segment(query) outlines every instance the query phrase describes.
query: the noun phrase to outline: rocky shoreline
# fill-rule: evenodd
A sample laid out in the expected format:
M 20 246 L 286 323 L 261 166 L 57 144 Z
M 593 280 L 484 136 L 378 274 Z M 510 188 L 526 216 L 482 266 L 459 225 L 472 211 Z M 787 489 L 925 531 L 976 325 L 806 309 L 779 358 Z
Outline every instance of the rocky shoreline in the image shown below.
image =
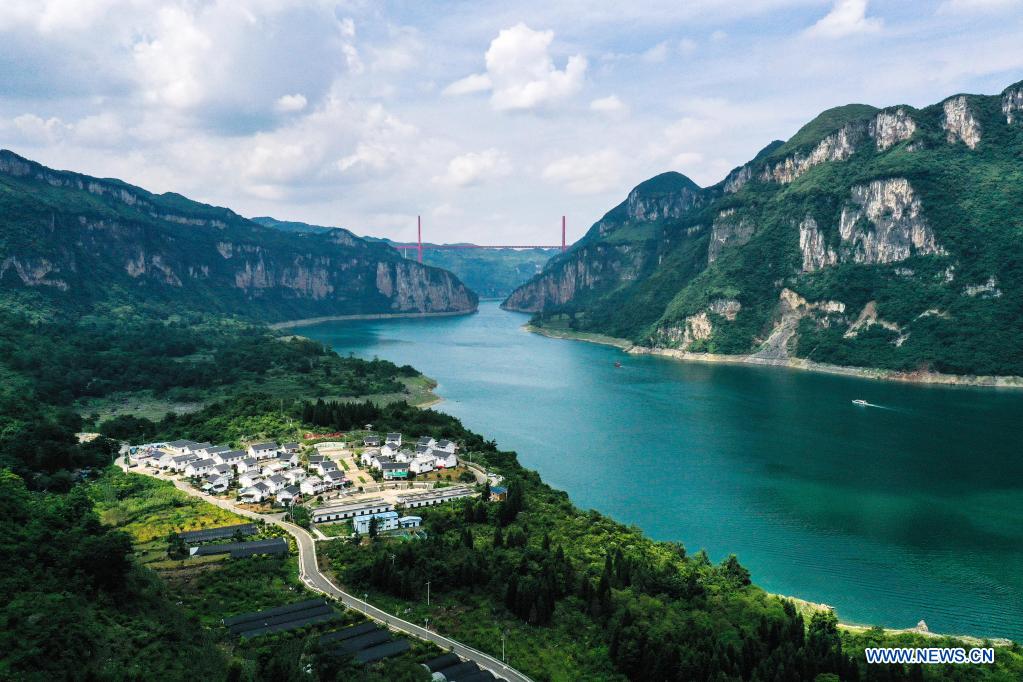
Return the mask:
M 551 330 L 526 324 L 525 330 L 552 338 L 575 340 L 614 346 L 628 353 L 638 355 L 656 355 L 684 361 L 723 364 L 740 364 L 779 367 L 877 380 L 924 384 L 1023 389 L 1023 376 L 989 376 L 955 375 L 932 372 L 902 372 L 873 368 L 853 367 L 819 363 L 799 358 L 764 358 L 751 355 L 727 355 L 689 352 L 675 349 L 641 347 L 625 339 L 563 330 Z

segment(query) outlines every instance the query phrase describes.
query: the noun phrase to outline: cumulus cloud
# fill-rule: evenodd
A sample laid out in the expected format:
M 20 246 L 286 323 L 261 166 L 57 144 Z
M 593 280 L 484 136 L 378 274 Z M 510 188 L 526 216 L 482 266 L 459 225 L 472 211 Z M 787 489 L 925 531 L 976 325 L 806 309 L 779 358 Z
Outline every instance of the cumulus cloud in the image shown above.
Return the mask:
M 528 110 L 551 104 L 577 93 L 582 88 L 588 61 L 581 55 L 570 56 L 564 68 L 558 70 L 549 51 L 555 32 L 533 30 L 523 23 L 502 30 L 492 41 L 485 55 L 486 73 L 470 75 L 449 85 L 444 94 L 455 95 L 491 90 L 491 105 L 498 110 Z
M 463 95 L 490 90 L 492 86 L 492 82 L 487 74 L 473 74 L 456 81 L 444 88 L 443 94 L 448 95 Z
M 19 140 L 29 145 L 42 145 L 55 143 L 62 138 L 69 128 L 61 119 L 55 117 L 45 118 L 29 113 L 16 116 L 11 123 L 9 132 Z
M 511 171 L 511 163 L 506 155 L 496 149 L 492 148 L 481 152 L 471 152 L 454 157 L 449 161 L 445 174 L 441 176 L 433 177 L 435 182 L 451 186 L 462 187 L 477 184 L 487 180 L 507 176 Z
M 605 97 L 592 100 L 590 104 L 590 109 L 594 111 L 606 114 L 623 114 L 628 112 L 628 107 L 620 98 L 615 95 Z
M 620 187 L 624 158 L 615 150 L 604 150 L 591 154 L 566 156 L 549 163 L 542 171 L 543 179 L 561 185 L 571 192 L 577 194 L 593 194 L 615 189 Z
M 806 34 L 811 37 L 828 38 L 838 38 L 856 34 L 874 33 L 880 30 L 882 26 L 881 18 L 867 17 L 868 0 L 836 0 L 832 10 L 807 30 Z
M 296 93 L 282 96 L 276 100 L 275 107 L 276 110 L 283 113 L 289 113 L 304 110 L 307 104 L 307 100 L 304 95 Z

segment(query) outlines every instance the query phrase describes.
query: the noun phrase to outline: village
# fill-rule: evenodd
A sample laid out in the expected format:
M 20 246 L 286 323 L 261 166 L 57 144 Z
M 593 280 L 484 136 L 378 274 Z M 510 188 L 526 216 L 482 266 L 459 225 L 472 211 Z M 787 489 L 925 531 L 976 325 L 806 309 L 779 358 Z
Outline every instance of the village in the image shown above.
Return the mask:
M 401 433 L 307 434 L 302 442 L 255 441 L 238 448 L 187 439 L 122 447 L 121 467 L 168 481 L 217 506 L 254 521 L 174 532 L 167 553 L 174 559 L 190 562 L 245 559 L 262 555 L 287 556 L 292 552 L 280 526 L 286 520 L 308 527 L 313 537 L 288 530 L 298 544 L 303 581 L 315 590 L 373 619 L 340 628 L 342 615 L 333 601 L 317 598 L 223 618 L 222 624 L 240 640 L 313 628 L 324 650 L 351 657 L 360 666 L 404 654 L 414 646 L 400 632 L 439 645 L 443 653 L 421 663 L 436 680 L 467 681 L 525 678 L 493 658 L 465 648 L 443 636 L 394 617 L 341 591 L 317 569 L 315 543 L 339 538 L 413 540 L 427 537 L 417 510 L 479 495 L 498 502 L 508 496 L 501 477 L 461 458 L 457 443 L 424 435 L 408 443 Z
M 415 531 L 422 524 L 422 519 L 409 511 L 479 495 L 477 486 L 489 485 L 494 501 L 502 499 L 507 490 L 500 486 L 501 477 L 460 459 L 456 443 L 424 435 L 409 443 L 401 433 L 371 434 L 340 439 L 306 439 L 312 443 L 260 441 L 250 443 L 242 449 L 187 440 L 152 443 L 124 449 L 129 467 L 142 467 L 145 473 L 167 479 L 185 481 L 207 495 L 229 502 L 239 509 L 268 514 L 292 511 L 301 504 L 308 512 L 317 538 L 341 535 Z

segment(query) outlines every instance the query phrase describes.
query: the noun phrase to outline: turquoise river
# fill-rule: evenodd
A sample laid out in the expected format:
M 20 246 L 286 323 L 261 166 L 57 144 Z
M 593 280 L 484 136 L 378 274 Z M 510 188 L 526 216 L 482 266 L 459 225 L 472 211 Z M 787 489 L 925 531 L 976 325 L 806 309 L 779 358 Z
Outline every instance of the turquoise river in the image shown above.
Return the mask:
M 549 484 L 567 491 L 575 503 L 638 526 L 655 539 L 682 541 L 691 552 L 704 547 L 715 561 L 734 551 L 764 589 L 833 605 L 844 621 L 909 628 L 923 618 L 932 631 L 1023 639 L 1023 390 L 919 386 L 763 367 L 687 363 L 656 357 L 627 355 L 613 347 L 541 337 L 521 329 L 528 318 L 484 302 L 478 314 L 463 317 L 331 322 L 301 328 L 301 334 L 323 341 L 343 354 L 409 363 L 438 380 L 439 408 L 518 454 L 523 465 L 536 469 Z M 871 406 L 854 406 L 852 399 L 865 399 Z

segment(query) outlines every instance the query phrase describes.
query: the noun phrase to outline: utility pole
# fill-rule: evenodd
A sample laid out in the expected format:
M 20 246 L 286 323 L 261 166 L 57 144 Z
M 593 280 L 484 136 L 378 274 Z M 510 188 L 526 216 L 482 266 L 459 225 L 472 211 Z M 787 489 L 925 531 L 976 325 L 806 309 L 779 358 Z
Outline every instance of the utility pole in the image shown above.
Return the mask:
M 562 215 L 562 241 L 561 250 L 563 254 L 566 250 L 566 216 Z
M 502 662 L 506 663 L 506 656 L 505 643 L 507 631 L 502 629 L 501 635 L 502 639 Z
M 427 593 L 427 606 L 431 605 L 430 604 L 430 587 L 431 583 L 428 581 L 427 583 L 426 581 Z

